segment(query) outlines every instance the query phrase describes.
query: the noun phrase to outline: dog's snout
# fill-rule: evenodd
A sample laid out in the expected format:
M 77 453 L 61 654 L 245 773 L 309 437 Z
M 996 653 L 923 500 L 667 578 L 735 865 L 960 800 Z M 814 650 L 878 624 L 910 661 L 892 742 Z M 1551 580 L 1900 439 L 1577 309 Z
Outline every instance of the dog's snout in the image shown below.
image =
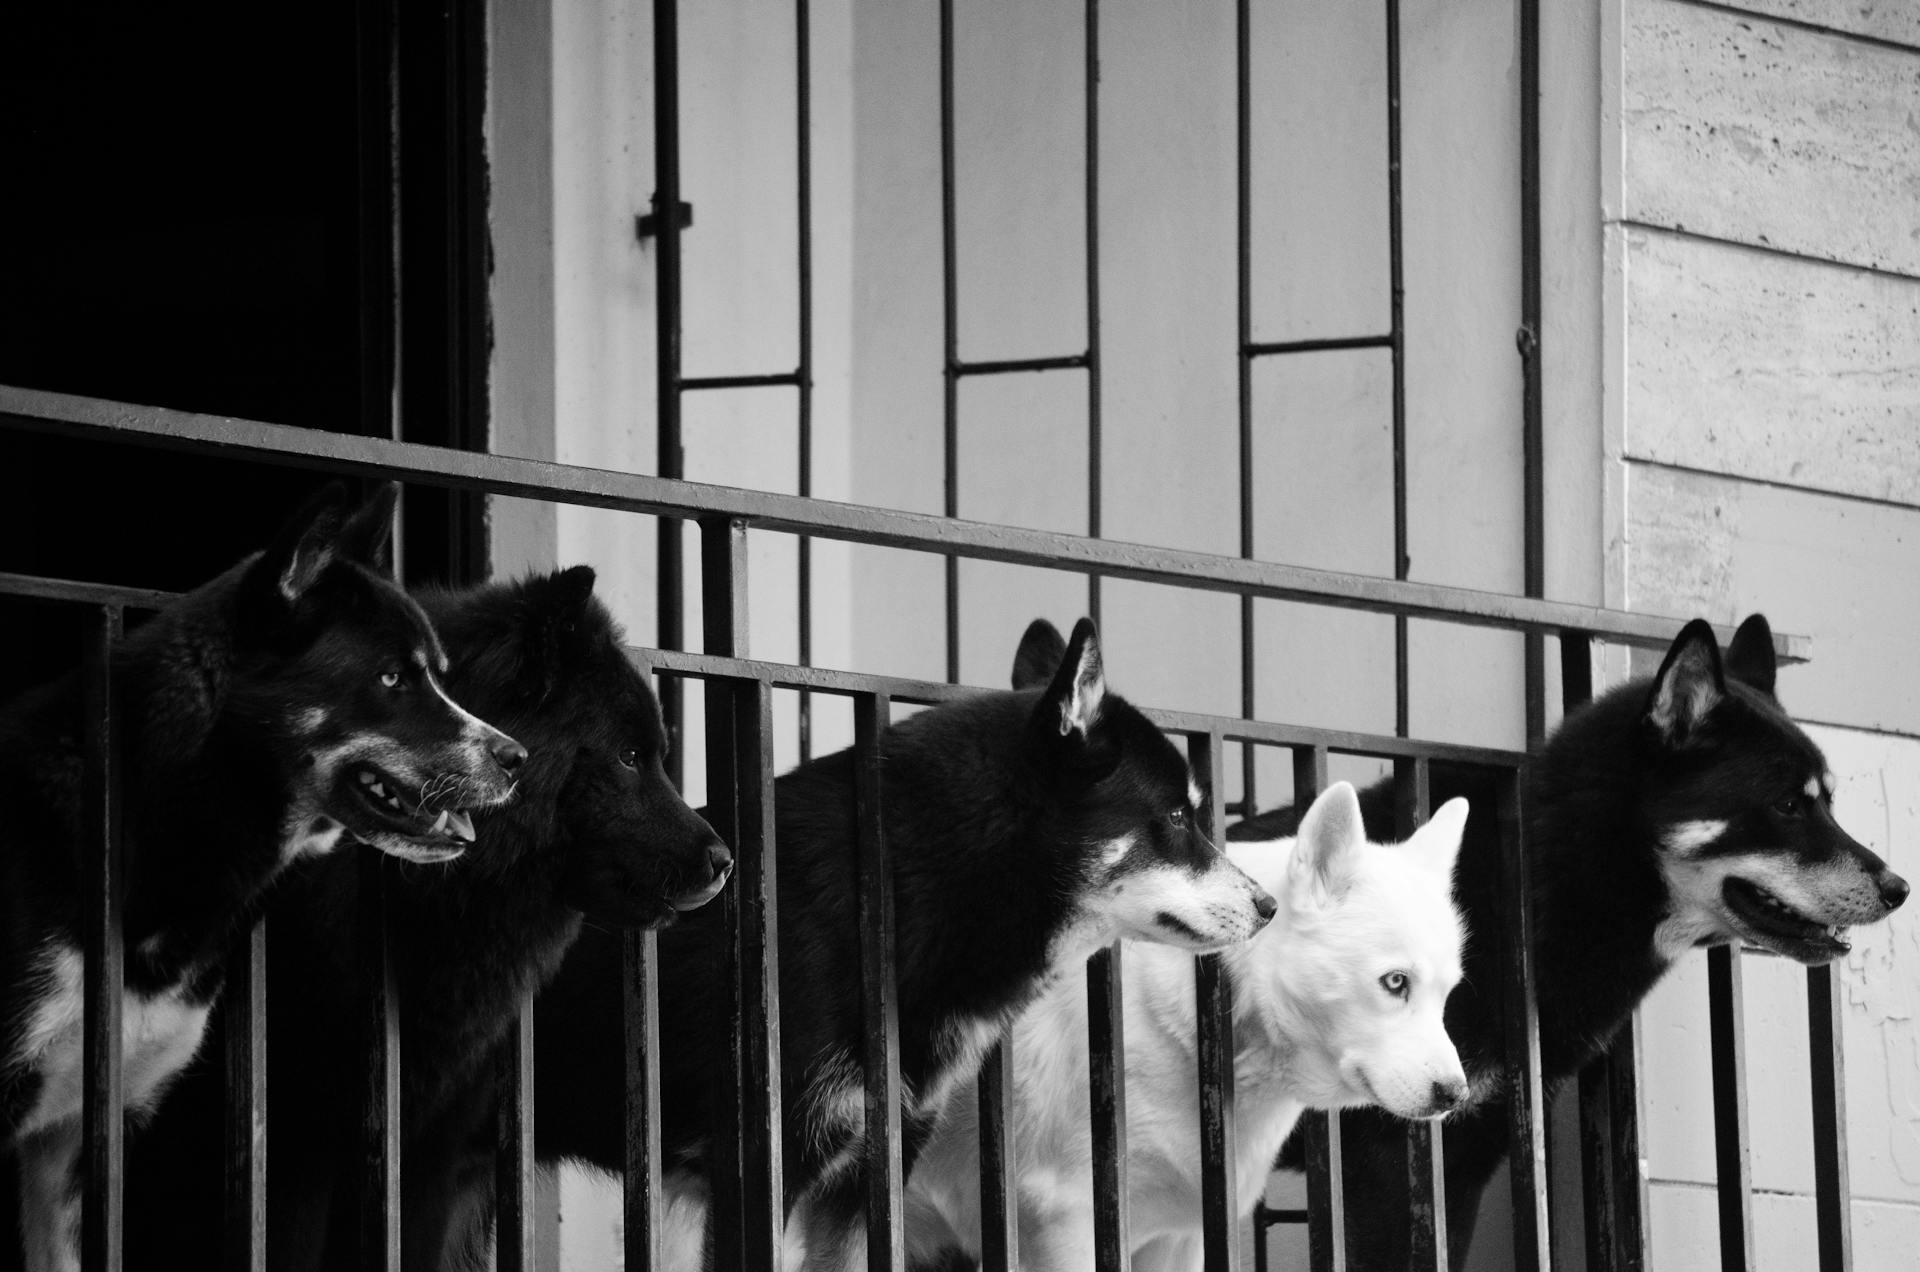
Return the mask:
M 725 877 L 730 870 L 733 863 L 733 858 L 727 846 L 715 838 L 707 846 L 707 858 L 712 878 L 717 880 Z
M 1889 911 L 1899 908 L 1906 901 L 1911 888 L 1905 879 L 1889 870 L 1882 873 L 1878 881 L 1878 890 L 1883 903 Z
M 1432 1083 L 1430 1095 L 1432 1105 L 1437 1113 L 1451 1112 L 1463 1102 L 1466 1092 L 1465 1083 L 1451 1080 L 1443 1081 L 1437 1080 Z
M 1274 897 L 1264 889 L 1257 886 L 1253 890 L 1253 903 L 1260 920 L 1263 924 L 1271 920 L 1277 911 L 1277 903 Z
M 489 746 L 490 753 L 497 764 L 504 770 L 510 773 L 518 769 L 528 756 L 527 749 L 506 734 L 498 734 Z

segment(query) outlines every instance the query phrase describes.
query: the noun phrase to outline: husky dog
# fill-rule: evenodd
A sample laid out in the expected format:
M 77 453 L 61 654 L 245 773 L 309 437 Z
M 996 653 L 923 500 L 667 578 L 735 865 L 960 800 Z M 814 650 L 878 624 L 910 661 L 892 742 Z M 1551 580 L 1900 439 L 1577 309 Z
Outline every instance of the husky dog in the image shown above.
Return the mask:
M 1551 1089 L 1599 1053 L 1659 979 L 1691 948 L 1743 941 L 1815 966 L 1845 954 L 1847 927 L 1880 920 L 1905 901 L 1909 885 L 1833 820 L 1831 776 L 1819 747 L 1789 719 L 1776 699 L 1773 637 L 1765 618 L 1755 614 L 1741 625 L 1723 660 L 1709 624 L 1696 620 L 1681 630 L 1654 678 L 1622 685 L 1569 716 L 1529 767 L 1525 803 L 1542 1070 Z M 1454 890 L 1472 934 L 1463 984 L 1448 1004 L 1446 1024 L 1464 1059 L 1470 1084 L 1467 1106 L 1446 1128 L 1448 1228 L 1454 1266 L 1462 1266 L 1484 1186 L 1507 1152 L 1500 1007 L 1500 854 L 1496 827 L 1478 815 L 1468 824 Z M 1362 1111 L 1342 1121 L 1351 1268 L 1404 1268 L 1408 1238 L 1404 1129 L 1390 1119 Z M 1229 837 L 1264 839 L 1288 832 L 1296 814 L 1284 808 L 1239 824 Z M 1392 826 L 1392 792 L 1381 784 L 1361 798 L 1370 831 Z M 1434 796 L 1477 792 L 1464 774 L 1435 766 Z M 1287 1145 L 1283 1165 L 1301 1166 L 1298 1140 Z
M 1107 688 L 1093 623 L 1082 619 L 1068 644 L 1043 620 L 1028 629 L 1016 661 L 1018 691 L 985 693 L 920 712 L 883 734 L 884 822 L 895 893 L 903 1159 L 911 1166 L 949 1089 L 969 1074 L 1022 1008 L 1093 952 L 1123 934 L 1204 952 L 1247 939 L 1274 914 L 1274 900 L 1221 854 L 1196 825 L 1196 792 L 1184 757 L 1143 715 Z M 852 815 L 853 755 L 842 751 L 780 777 L 776 790 L 784 1169 L 789 1210 L 806 1195 L 805 1214 L 792 1213 L 788 1230 L 805 1229 L 809 1267 L 843 1267 L 857 1256 L 864 1195 L 861 1001 Z M 625 1162 L 618 943 L 587 931 L 536 1004 L 537 1147 L 541 1159 L 576 1158 L 615 1171 Z M 674 1226 L 667 1267 L 700 1266 L 708 1141 L 715 1119 L 713 1080 L 726 1035 L 718 1011 L 724 930 L 713 911 L 699 911 L 659 937 L 664 1139 Z
M 1328 788 L 1310 807 L 1294 840 L 1236 843 L 1228 856 L 1279 900 L 1279 915 L 1260 935 L 1222 955 L 1232 975 L 1235 1086 L 1232 1129 L 1240 1214 L 1251 1213 L 1274 1157 L 1303 1110 L 1379 1105 L 1403 1119 L 1443 1117 L 1466 1097 L 1466 1076 L 1442 1023 L 1444 1004 L 1461 975 L 1462 926 L 1451 900 L 1451 872 L 1468 811 L 1465 800 L 1451 800 L 1402 847 L 1367 843 L 1355 789 L 1343 781 Z M 1124 965 L 1129 1236 L 1135 1272 L 1199 1269 L 1202 1260 L 1195 984 L 1192 958 L 1167 948 L 1129 947 Z M 1038 1272 L 1088 1272 L 1094 1265 L 1086 994 L 1074 978 L 1063 978 L 1022 1014 L 1011 1035 L 1016 1082 L 1010 1118 L 1021 1266 Z M 910 1251 L 922 1260 L 950 1241 L 977 1260 L 980 1215 L 977 1092 L 970 1082 L 957 1088 L 910 1182 Z
M 125 871 L 124 1075 L 128 1112 L 146 1115 L 199 1046 L 230 942 L 254 913 L 263 890 L 286 866 L 355 839 L 408 862 L 451 861 L 474 839 L 470 811 L 505 802 L 526 750 L 454 703 L 441 686 L 448 662 L 429 620 L 386 575 L 394 486 L 348 517 L 343 489 L 331 487 L 292 521 L 273 546 L 171 604 L 112 651 L 112 674 L 122 737 Z M 74 1265 L 82 1075 L 81 828 L 80 684 L 71 676 L 16 700 L 0 717 L 0 995 L 0 1143 L 17 1151 L 27 1257 L 35 1269 Z
M 449 1199 L 447 1150 L 494 1110 L 468 1093 L 512 1022 L 523 995 L 550 978 L 584 921 L 617 927 L 661 924 L 714 898 L 730 875 L 731 855 L 704 820 L 686 805 L 663 771 L 666 736 L 649 682 L 626 657 L 621 630 L 593 595 L 594 572 L 578 565 L 547 576 L 418 597 L 452 654 L 449 689 L 526 742 L 531 750 L 511 805 L 476 817 L 479 839 L 460 862 L 439 869 L 394 871 L 386 881 L 393 971 L 401 1031 L 402 1203 L 405 1266 L 433 1267 L 451 1218 L 438 1208 Z M 360 1068 L 355 967 L 356 870 L 337 857 L 296 870 L 277 890 L 269 910 L 270 992 L 287 1009 L 268 1012 L 270 1093 L 269 1262 L 281 1271 L 349 1265 L 353 1260 Z M 129 1269 L 211 1265 L 219 1258 L 222 1080 L 215 1064 L 196 1066 L 130 1154 L 127 1218 Z

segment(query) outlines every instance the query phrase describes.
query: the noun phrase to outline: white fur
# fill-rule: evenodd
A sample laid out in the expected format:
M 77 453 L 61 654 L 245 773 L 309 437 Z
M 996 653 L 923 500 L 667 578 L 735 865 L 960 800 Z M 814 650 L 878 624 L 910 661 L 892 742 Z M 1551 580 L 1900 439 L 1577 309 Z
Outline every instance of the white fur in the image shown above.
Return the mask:
M 1668 827 L 1661 838 L 1670 851 L 1684 855 L 1690 854 L 1718 840 L 1727 831 L 1729 823 L 1724 820 L 1702 819 L 1678 823 Z
M 1461 922 L 1451 900 L 1451 869 L 1465 821 L 1465 801 L 1451 801 L 1403 847 L 1366 844 L 1353 789 L 1342 782 L 1321 797 L 1302 824 L 1300 839 L 1230 845 L 1231 857 L 1279 901 L 1280 913 L 1263 934 L 1225 954 L 1234 974 L 1235 1091 L 1233 1148 L 1243 1216 L 1260 1196 L 1275 1153 L 1303 1110 L 1383 1103 L 1404 1116 L 1431 1116 L 1435 1081 L 1465 1089 L 1464 1073 L 1440 1020 L 1446 996 L 1460 977 Z M 1129 949 L 1124 964 L 1129 1210 L 1134 1267 L 1198 1268 L 1200 1196 L 1193 961 L 1173 949 L 1142 945 Z M 1015 1091 L 1009 1128 L 1015 1153 L 1021 1267 L 1041 1272 L 1093 1266 L 1086 998 L 1080 978 L 1065 977 L 1021 1017 L 1014 1030 Z M 971 1081 L 955 1093 L 909 1184 L 909 1247 L 931 1253 L 945 1238 L 978 1255 L 977 1101 Z M 1396 970 L 1411 977 L 1410 996 L 1399 1000 L 1381 987 L 1378 978 Z
M 23 1235 L 29 1255 L 28 1266 L 36 1269 L 77 1268 L 77 1194 L 73 1192 L 74 1169 L 79 1154 L 84 1075 L 83 958 L 79 948 L 50 944 L 38 959 L 46 979 L 19 1051 L 8 1059 L 9 1066 L 36 1069 L 43 1079 L 34 1103 L 17 1129 Z M 204 1036 L 209 1011 L 206 1005 L 189 1003 L 176 991 L 148 997 L 127 991 L 122 999 L 122 1055 L 125 1108 L 136 1117 L 152 1110 L 173 1077 L 190 1061 Z

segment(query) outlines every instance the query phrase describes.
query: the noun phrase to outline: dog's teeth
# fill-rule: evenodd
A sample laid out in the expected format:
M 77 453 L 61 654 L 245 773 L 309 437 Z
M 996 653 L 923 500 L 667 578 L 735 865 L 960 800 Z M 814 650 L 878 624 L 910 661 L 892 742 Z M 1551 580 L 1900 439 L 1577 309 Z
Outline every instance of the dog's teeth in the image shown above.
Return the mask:
M 382 783 L 376 779 L 370 783 L 370 787 L 373 794 L 383 798 L 390 798 Z
M 465 811 L 454 811 L 450 814 L 442 814 L 448 828 L 456 837 L 466 842 L 473 842 L 476 836 L 471 819 Z
M 433 832 L 438 833 L 446 830 L 449 820 L 449 812 L 443 809 L 438 815 L 431 828 Z

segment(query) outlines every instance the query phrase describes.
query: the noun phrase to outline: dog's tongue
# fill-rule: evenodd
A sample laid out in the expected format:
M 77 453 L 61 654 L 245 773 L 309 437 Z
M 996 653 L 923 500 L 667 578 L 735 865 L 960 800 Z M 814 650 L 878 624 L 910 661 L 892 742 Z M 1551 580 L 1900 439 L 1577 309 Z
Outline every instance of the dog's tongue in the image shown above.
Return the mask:
M 474 842 L 476 835 L 470 816 L 464 810 L 455 810 L 442 814 L 442 825 L 436 828 L 447 830 L 457 838 L 468 843 Z

